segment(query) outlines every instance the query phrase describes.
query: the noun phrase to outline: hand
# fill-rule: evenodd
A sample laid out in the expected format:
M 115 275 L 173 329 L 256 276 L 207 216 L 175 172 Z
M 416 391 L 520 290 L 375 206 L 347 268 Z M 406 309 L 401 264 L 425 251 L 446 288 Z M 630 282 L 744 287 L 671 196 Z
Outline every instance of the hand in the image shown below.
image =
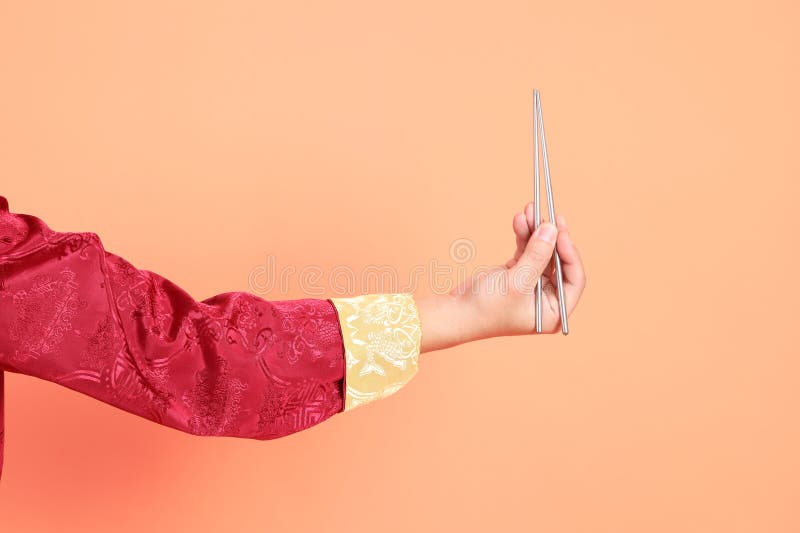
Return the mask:
M 586 284 L 586 277 L 579 253 L 571 238 L 564 215 L 557 215 L 555 225 L 545 222 L 540 223 L 538 234 L 532 236 L 533 218 L 533 206 L 530 202 L 522 212 L 516 214 L 512 224 L 516 239 L 516 251 L 504 265 L 481 271 L 449 294 L 420 298 L 418 302 L 423 331 L 421 351 L 430 351 L 484 338 L 535 333 L 535 287 L 540 274 L 542 279 L 542 333 L 561 332 L 560 315 L 553 249 L 557 249 L 561 261 L 567 317 L 575 309 Z M 556 231 L 552 242 L 544 239 L 547 227 Z
M 544 222 L 539 225 L 539 235 L 532 235 L 534 223 L 533 204 L 529 203 L 522 212 L 515 215 L 512 225 L 516 238 L 516 251 L 504 266 L 493 269 L 490 274 L 473 276 L 464 286 L 458 288 L 453 293 L 459 296 L 469 305 L 473 306 L 486 323 L 486 330 L 482 333 L 486 337 L 535 333 L 535 291 L 537 279 L 542 276 L 542 333 L 555 333 L 561 331 L 560 314 L 554 253 L 556 246 L 561 262 L 566 310 L 568 317 L 575 308 L 585 286 L 586 277 L 578 251 L 572 240 L 563 214 L 556 217 L 556 226 Z M 545 234 L 549 229 L 553 231 L 549 242 Z

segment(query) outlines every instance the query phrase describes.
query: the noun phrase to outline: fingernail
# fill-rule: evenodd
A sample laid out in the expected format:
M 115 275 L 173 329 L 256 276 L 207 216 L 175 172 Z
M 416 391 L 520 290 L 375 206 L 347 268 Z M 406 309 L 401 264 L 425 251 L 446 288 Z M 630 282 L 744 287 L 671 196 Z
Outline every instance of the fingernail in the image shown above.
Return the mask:
M 556 239 L 557 229 L 555 225 L 549 222 L 543 222 L 536 231 L 536 236 L 541 239 L 549 243 L 554 243 Z

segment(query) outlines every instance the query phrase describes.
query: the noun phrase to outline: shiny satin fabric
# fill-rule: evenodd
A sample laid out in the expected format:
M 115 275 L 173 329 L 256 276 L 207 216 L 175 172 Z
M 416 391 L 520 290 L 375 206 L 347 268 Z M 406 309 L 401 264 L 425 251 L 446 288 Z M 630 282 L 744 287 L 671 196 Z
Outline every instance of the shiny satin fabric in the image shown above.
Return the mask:
M 99 236 L 90 232 L 62 232 L 53 230 L 35 216 L 10 212 L 7 200 L 0 195 L 0 474 L 2 478 L 4 441 L 2 370 L 16 372 L 54 382 L 158 423 L 193 434 L 273 439 L 309 428 L 344 410 L 346 383 L 343 337 L 336 308 L 330 300 L 306 299 L 270 302 L 248 292 L 226 292 L 198 302 L 174 283 L 153 272 L 137 268 L 123 258 L 105 250 Z
M 388 294 L 369 294 L 346 298 L 331 298 L 339 314 L 344 343 L 346 364 L 345 379 L 345 412 L 392 395 L 408 384 L 418 371 L 422 329 L 416 302 L 412 293 L 392 293 Z

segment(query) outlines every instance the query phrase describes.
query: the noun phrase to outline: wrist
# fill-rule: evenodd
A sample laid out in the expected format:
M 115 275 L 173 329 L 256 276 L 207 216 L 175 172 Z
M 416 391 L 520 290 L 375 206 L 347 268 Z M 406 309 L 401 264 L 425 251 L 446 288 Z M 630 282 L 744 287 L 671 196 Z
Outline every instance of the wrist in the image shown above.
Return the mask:
M 446 348 L 492 336 L 486 325 L 486 321 L 481 320 L 481 314 L 476 301 L 468 295 L 451 293 L 432 295 L 416 298 L 417 306 L 420 318 L 422 334 L 420 352 L 427 352 Z

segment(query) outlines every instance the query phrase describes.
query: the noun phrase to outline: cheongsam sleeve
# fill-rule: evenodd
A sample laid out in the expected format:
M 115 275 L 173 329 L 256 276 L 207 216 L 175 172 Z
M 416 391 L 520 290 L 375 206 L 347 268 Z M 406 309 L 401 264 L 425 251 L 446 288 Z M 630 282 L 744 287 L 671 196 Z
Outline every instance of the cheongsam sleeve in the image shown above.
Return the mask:
M 371 294 L 346 298 L 269 301 L 248 292 L 225 292 L 198 302 L 178 285 L 151 271 L 139 268 L 105 248 L 95 232 L 56 232 L 35 215 L 9 213 L 7 200 L 0 195 L 0 476 L 3 450 L 2 370 L 28 375 L 54 382 L 144 418 L 191 434 L 272 439 L 307 429 L 337 414 L 393 394 L 416 375 L 422 329 L 412 294 Z

